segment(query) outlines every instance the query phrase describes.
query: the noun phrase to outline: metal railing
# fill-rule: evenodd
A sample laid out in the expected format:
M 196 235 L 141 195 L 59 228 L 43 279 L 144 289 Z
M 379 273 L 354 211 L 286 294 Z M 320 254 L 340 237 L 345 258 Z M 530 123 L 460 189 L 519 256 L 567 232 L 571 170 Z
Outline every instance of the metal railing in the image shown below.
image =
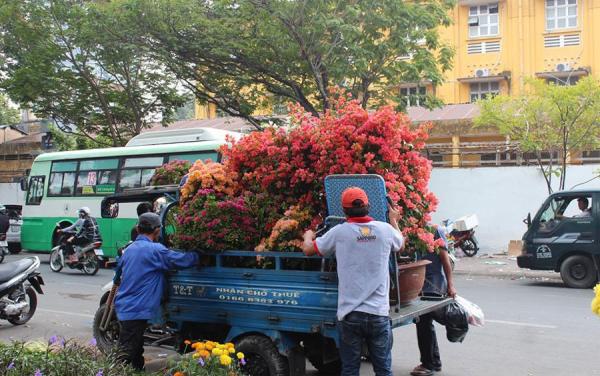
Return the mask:
M 434 167 L 490 167 L 513 166 L 523 166 L 538 165 L 537 153 L 527 152 L 520 150 L 518 142 L 493 141 L 491 142 L 462 142 L 458 145 L 454 145 L 450 143 L 437 143 L 427 144 L 422 153 L 426 157 L 431 160 Z M 568 159 L 570 164 L 583 164 L 600 163 L 600 150 L 586 151 L 572 156 Z M 556 165 L 560 163 L 559 158 L 562 156 L 557 152 L 542 152 L 540 160 L 543 164 L 547 164 L 551 162 Z

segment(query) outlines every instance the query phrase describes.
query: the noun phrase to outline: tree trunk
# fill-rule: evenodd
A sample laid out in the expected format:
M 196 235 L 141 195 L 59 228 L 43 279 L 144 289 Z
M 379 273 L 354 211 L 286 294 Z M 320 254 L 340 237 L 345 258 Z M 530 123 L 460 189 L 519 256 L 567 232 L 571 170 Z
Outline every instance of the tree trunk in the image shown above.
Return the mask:
M 552 180 L 552 162 L 550 162 L 550 167 L 549 165 L 548 172 L 544 167 L 544 165 L 541 158 L 541 153 L 542 152 L 538 151 L 536 153 L 537 161 L 546 183 L 549 195 L 553 193 L 552 184 L 551 186 Z M 550 160 L 552 161 L 552 157 Z

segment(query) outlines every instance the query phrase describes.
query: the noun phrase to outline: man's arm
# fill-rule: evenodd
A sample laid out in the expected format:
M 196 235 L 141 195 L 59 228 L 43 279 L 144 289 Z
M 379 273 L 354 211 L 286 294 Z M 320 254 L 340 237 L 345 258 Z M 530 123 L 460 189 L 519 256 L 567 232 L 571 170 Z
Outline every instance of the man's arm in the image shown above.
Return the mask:
M 306 256 L 312 256 L 316 254 L 317 253 L 314 244 L 315 235 L 314 231 L 310 230 L 308 230 L 303 235 L 304 239 L 303 243 L 302 248 L 303 251 Z
M 178 252 L 170 250 L 163 246 L 159 251 L 161 257 L 163 270 L 178 269 L 188 268 L 198 264 L 199 262 L 199 255 L 195 252 Z
M 439 256 L 446 276 L 447 282 L 447 292 L 449 296 L 453 298 L 456 296 L 457 292 L 454 286 L 453 279 L 452 268 L 450 258 L 448 251 L 443 247 L 439 252 Z
M 69 232 L 74 230 L 79 226 L 81 226 L 83 220 L 81 219 L 77 219 L 77 221 L 73 224 L 72 225 L 62 229 L 59 230 L 62 232 Z
M 335 234 L 341 225 L 337 225 L 332 228 L 322 236 L 321 236 L 316 240 L 314 231 L 310 230 L 306 231 L 304 235 L 304 239 L 302 247 L 303 252 L 308 256 L 317 255 L 324 257 L 332 256 L 335 252 L 336 236 Z
M 399 252 L 403 250 L 405 245 L 405 242 L 400 229 L 399 226 L 398 222 L 400 218 L 400 212 L 390 205 L 388 203 L 388 216 L 390 224 L 400 235 L 401 246 L 397 247 L 399 249 L 394 249 L 394 251 Z

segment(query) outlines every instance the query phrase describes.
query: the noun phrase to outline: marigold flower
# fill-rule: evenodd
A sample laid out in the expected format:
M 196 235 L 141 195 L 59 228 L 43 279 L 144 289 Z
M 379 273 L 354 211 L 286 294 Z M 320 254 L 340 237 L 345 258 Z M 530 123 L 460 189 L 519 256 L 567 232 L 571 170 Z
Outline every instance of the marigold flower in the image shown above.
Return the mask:
M 230 356 L 226 355 L 221 355 L 220 358 L 220 364 L 226 366 L 227 366 L 231 365 L 232 361 L 232 359 Z
M 245 357 L 244 353 L 240 352 L 239 352 L 236 354 L 238 359 L 240 359 L 240 360 L 245 358 Z

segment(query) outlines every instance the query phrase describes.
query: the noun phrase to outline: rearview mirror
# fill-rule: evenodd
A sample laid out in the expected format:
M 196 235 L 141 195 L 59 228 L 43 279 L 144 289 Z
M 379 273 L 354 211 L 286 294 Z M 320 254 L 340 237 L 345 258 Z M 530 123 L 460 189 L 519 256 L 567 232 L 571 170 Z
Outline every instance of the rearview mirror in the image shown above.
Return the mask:
M 104 201 L 103 199 L 101 206 L 101 214 L 102 218 L 114 218 L 118 217 L 119 209 L 119 205 L 117 202 L 109 201 Z
M 28 188 L 27 179 L 26 177 L 21 177 L 19 181 L 21 191 L 27 191 Z
M 527 216 L 523 221 L 523 223 L 524 223 L 529 227 L 531 224 L 531 215 L 529 212 Z

